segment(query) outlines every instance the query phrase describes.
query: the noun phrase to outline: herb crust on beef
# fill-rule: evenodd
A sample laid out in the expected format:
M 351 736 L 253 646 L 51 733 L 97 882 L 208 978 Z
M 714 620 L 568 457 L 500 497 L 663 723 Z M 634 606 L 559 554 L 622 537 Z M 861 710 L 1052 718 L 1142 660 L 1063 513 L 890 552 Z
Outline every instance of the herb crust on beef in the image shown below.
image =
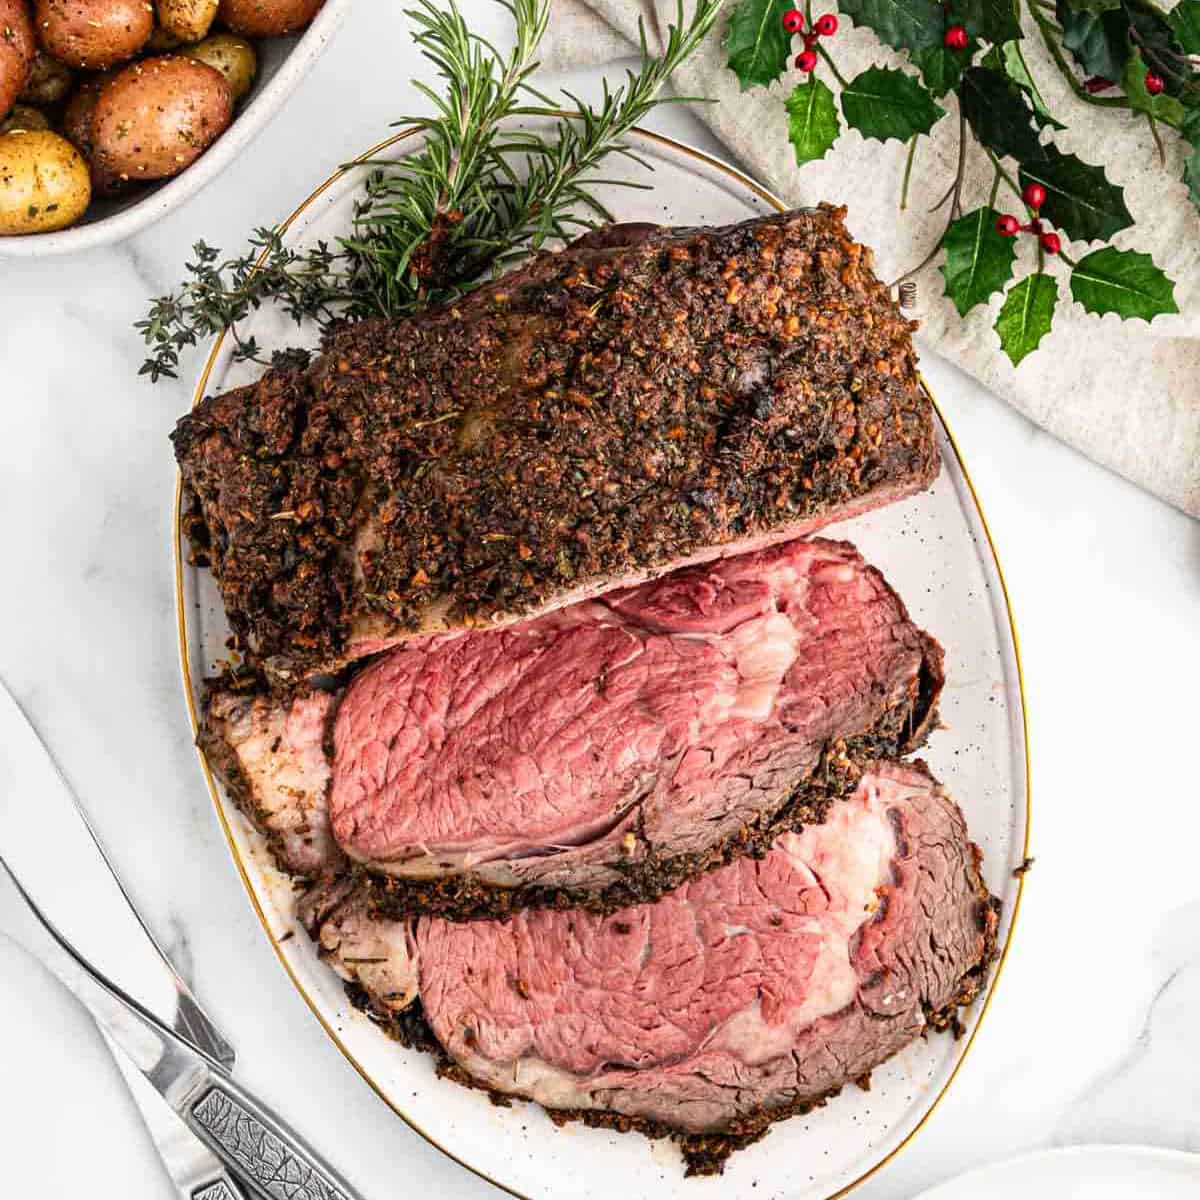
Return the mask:
M 529 263 L 449 307 L 398 321 L 368 320 L 336 331 L 311 367 L 275 367 L 253 385 L 206 399 L 179 422 L 173 441 L 192 504 L 187 525 L 195 550 L 210 562 L 241 649 L 280 687 L 411 634 L 511 620 L 703 557 L 804 532 L 927 486 L 938 470 L 930 406 L 918 383 L 911 329 L 871 270 L 871 252 L 849 239 L 839 210 L 825 206 L 712 229 L 609 228 Z

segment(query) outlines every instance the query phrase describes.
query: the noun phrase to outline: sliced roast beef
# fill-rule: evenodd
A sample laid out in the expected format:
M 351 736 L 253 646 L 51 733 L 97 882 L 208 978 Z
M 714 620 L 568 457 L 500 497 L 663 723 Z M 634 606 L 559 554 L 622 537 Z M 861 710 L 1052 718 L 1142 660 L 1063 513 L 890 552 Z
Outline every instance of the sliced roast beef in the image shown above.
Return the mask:
M 178 423 L 174 446 L 193 506 L 186 523 L 197 553 L 210 563 L 244 652 L 280 687 L 410 636 L 514 621 L 694 562 L 796 536 L 928 486 L 938 467 L 930 404 L 919 386 L 908 323 L 871 271 L 871 253 L 848 238 L 840 210 L 823 207 L 712 229 L 621 228 L 533 258 L 523 268 L 451 305 L 396 322 L 364 321 L 337 332 L 311 366 L 272 369 L 256 384 L 205 400 Z
M 280 705 L 266 696 L 218 688 L 209 691 L 199 740 L 203 751 L 241 808 L 265 835 L 281 868 L 302 877 L 330 872 L 339 865 L 342 857 L 333 839 L 329 819 L 327 795 L 331 773 L 325 747 L 326 730 L 335 697 L 319 690 Z
M 496 1092 L 527 1097 L 551 1109 L 650 1131 L 690 1134 L 711 1167 L 714 1157 L 713 1133 L 729 1134 L 726 1151 L 754 1138 L 773 1120 L 805 1110 L 867 1073 L 924 1031 L 956 1024 L 955 1011 L 979 991 L 995 947 L 996 913 L 960 812 L 922 765 L 877 764 L 822 824 L 782 835 L 764 858 L 741 860 L 688 883 L 657 901 L 604 916 L 582 912 L 526 911 L 507 921 L 452 922 L 436 916 L 396 921 L 373 919 L 360 893 L 317 920 L 319 945 L 344 977 L 364 989 L 372 1007 L 402 1033 L 437 1050 L 454 1075 Z
M 900 599 L 850 545 L 819 540 L 793 542 L 684 570 L 504 629 L 427 640 L 390 652 L 358 674 L 340 699 L 332 726 L 332 763 L 321 761 L 329 698 L 308 696 L 287 705 L 217 693 L 207 706 L 206 737 L 247 810 L 271 831 L 289 869 L 298 870 L 294 829 L 325 830 L 313 815 L 328 781 L 330 826 L 340 850 L 373 873 L 373 903 L 391 915 L 440 910 L 460 918 L 498 915 L 525 907 L 579 904 L 603 910 L 654 897 L 742 852 L 763 853 L 780 830 L 820 819 L 830 799 L 853 787 L 864 761 L 904 752 L 924 740 L 942 682 L 941 650 L 911 622 Z

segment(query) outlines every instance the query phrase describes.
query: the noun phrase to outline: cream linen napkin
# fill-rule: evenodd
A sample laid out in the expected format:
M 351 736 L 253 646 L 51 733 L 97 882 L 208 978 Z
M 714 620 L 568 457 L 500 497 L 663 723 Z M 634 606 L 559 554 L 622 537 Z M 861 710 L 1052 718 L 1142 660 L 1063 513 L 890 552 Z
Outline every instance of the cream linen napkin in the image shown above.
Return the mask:
M 1022 47 L 1050 109 L 1071 127 L 1054 138 L 1059 147 L 1093 162 L 1102 160 L 1111 179 L 1120 184 L 1137 225 L 1114 238 L 1116 246 L 1148 252 L 1176 283 L 1175 296 L 1181 313 L 1146 322 L 1091 316 L 1070 300 L 1066 270 L 1054 267 L 1061 295 L 1052 330 L 1036 353 L 1014 369 L 1001 351 L 992 327 L 1002 299 L 998 297 L 961 319 L 943 293 L 940 257 L 920 273 L 914 316 L 921 320 L 921 341 L 967 371 L 1041 427 L 1195 517 L 1200 517 L 1200 218 L 1180 180 L 1184 155 L 1178 138 L 1167 131 L 1168 163 L 1163 170 L 1144 120 L 1088 107 L 1072 95 L 1031 29 Z M 801 76 L 793 72 L 770 88 L 741 93 L 734 73 L 725 69 L 722 45 L 727 14 L 722 14 L 715 32 L 675 77 L 678 91 L 717 100 L 694 109 L 744 167 L 796 207 L 827 200 L 847 205 L 851 233 L 875 250 L 877 272 L 888 281 L 920 262 L 943 230 L 946 210 L 930 213 L 953 175 L 957 124 L 951 112 L 918 147 L 906 213 L 897 211 L 906 145 L 865 140 L 855 130 L 845 131 L 826 159 L 797 168 L 787 141 L 783 99 Z M 631 55 L 640 15 L 655 49 L 673 16 L 676 0 L 557 0 L 543 50 L 543 66 L 553 69 L 595 64 Z M 901 57 L 844 18 L 835 40 L 838 66 L 849 77 L 873 62 L 900 66 Z M 981 152 L 971 157 L 964 188 L 965 208 L 986 202 L 992 172 Z M 1022 260 L 1027 268 L 1034 251 L 1022 238 Z

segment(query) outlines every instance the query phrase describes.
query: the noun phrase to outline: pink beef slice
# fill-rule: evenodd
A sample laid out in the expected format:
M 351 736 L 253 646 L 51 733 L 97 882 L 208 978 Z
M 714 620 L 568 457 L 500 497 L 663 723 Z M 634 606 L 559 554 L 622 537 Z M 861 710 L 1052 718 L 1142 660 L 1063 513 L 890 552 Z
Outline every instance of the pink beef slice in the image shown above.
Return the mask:
M 956 1010 L 979 992 L 995 948 L 997 907 L 980 878 L 978 849 L 969 841 L 962 815 L 921 763 L 877 765 L 822 824 L 782 835 L 762 860 L 746 858 L 695 879 L 657 901 L 606 915 L 529 909 L 506 921 L 457 922 L 429 916 L 398 921 L 373 919 L 358 895 L 334 910 L 318 931 L 322 950 L 344 977 L 365 989 L 372 1005 L 386 1017 L 418 1009 L 441 1050 L 476 1084 L 572 1113 L 613 1114 L 683 1133 L 748 1132 L 813 1104 L 863 1076 L 928 1029 L 956 1025 Z
M 333 836 L 349 857 L 390 878 L 382 893 L 388 911 L 437 908 L 428 881 L 469 879 L 485 888 L 593 893 L 659 872 L 667 859 L 702 869 L 728 840 L 772 821 L 820 767 L 824 779 L 853 753 L 898 754 L 922 740 L 941 682 L 941 648 L 910 622 L 903 603 L 846 542 L 796 541 L 687 570 L 511 628 L 427 642 L 393 652 L 359 674 L 344 696 L 335 718 L 330 811 Z M 468 902 L 455 883 L 449 908 Z

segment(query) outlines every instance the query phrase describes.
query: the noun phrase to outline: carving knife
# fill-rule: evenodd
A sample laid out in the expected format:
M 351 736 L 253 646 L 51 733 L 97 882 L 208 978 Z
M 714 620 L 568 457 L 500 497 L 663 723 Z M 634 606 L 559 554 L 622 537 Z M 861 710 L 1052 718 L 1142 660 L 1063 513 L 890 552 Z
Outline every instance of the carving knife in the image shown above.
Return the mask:
M 85 814 L 30 723 L 0 679 L 0 926 L 41 960 L 90 1010 L 111 1048 L 173 1182 L 187 1200 L 241 1200 L 246 1193 L 274 1200 L 355 1200 L 356 1193 L 272 1113 L 228 1076 L 235 1053 L 152 937 L 117 878 Z

